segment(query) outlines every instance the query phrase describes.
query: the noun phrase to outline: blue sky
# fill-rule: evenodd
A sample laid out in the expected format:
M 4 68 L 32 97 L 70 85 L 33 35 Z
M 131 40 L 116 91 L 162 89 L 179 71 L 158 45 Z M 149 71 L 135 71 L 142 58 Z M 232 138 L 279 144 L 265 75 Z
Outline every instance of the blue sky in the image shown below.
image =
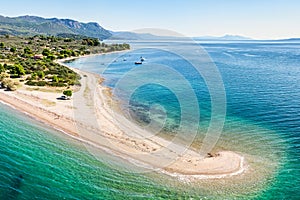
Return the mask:
M 219 36 L 227 34 L 242 35 L 260 39 L 274 39 L 281 38 L 300 37 L 300 1 L 294 0 L 207 0 L 50 0 L 46 1 L 28 0 L 8 0 L 1 3 L 0 10 L 0 14 L 5 16 L 36 15 L 44 17 L 48 17 L 69 18 L 85 22 L 94 21 L 106 28 L 114 31 L 121 30 L 129 31 L 144 28 L 161 28 L 175 31 L 187 36 L 195 36 L 210 35 Z

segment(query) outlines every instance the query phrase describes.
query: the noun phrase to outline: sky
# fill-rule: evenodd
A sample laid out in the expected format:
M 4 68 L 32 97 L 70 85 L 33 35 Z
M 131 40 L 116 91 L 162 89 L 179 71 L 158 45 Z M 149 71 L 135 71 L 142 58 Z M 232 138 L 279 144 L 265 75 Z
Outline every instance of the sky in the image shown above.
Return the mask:
M 23 15 L 35 15 L 45 17 L 69 18 L 83 22 L 97 22 L 102 26 L 107 29 L 115 31 L 131 31 L 144 28 L 153 28 L 166 29 L 177 32 L 185 36 L 222 36 L 226 34 L 247 36 L 256 39 L 276 39 L 300 37 L 300 0 L 50 0 L 46 1 L 28 0 L 2 0 L 0 8 L 0 15 L 12 17 Z

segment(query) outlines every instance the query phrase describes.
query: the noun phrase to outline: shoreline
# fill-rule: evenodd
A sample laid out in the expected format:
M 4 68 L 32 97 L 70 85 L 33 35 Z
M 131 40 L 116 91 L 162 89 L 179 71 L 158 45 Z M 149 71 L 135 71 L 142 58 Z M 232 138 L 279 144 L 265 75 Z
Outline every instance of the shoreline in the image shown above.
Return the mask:
M 139 135 L 130 135 L 133 133 L 143 134 L 139 127 L 130 122 L 122 116 L 113 112 L 108 103 L 111 97 L 106 94 L 107 88 L 99 84 L 97 79 L 102 76 L 70 68 L 81 75 L 81 85 L 80 90 L 74 93 L 74 97 L 69 101 L 59 101 L 54 97 L 59 94 L 39 91 L 28 91 L 23 89 L 12 92 L 0 90 L 0 101 L 21 112 L 77 140 L 110 153 L 115 154 L 114 156 L 120 157 L 133 164 L 139 163 L 143 163 L 150 166 L 154 171 L 176 177 L 180 180 L 213 179 L 217 179 L 235 176 L 242 174 L 247 168 L 244 157 L 234 152 L 228 151 L 218 152 L 218 156 L 208 158 L 200 159 L 198 153 L 186 148 L 182 153 L 182 147 L 178 145 L 170 144 L 171 142 L 154 135 L 150 138 L 140 138 Z M 54 61 L 69 67 L 64 62 L 68 60 L 77 59 L 83 57 L 76 57 Z M 43 105 L 44 100 L 50 101 L 56 104 L 52 106 Z M 96 117 L 94 121 L 86 120 L 89 116 Z M 83 116 L 76 114 L 76 112 L 82 113 L 83 109 L 85 112 Z M 102 124 L 100 127 L 95 126 L 100 120 Z M 96 102 L 89 103 L 93 97 Z M 89 56 L 104 55 L 102 54 L 94 54 Z M 87 88 L 91 91 L 86 95 Z M 120 53 L 118 52 L 109 52 L 112 53 Z M 45 96 L 45 99 L 40 98 Z
M 122 53 L 130 51 L 130 49 L 128 49 L 126 50 L 116 51 L 104 53 L 100 53 L 90 54 L 78 56 L 71 57 L 60 59 L 54 60 L 54 62 L 67 66 L 68 68 L 72 68 L 71 67 L 63 63 L 67 61 L 74 60 L 83 58 L 87 58 L 96 56 L 107 55 L 117 53 Z

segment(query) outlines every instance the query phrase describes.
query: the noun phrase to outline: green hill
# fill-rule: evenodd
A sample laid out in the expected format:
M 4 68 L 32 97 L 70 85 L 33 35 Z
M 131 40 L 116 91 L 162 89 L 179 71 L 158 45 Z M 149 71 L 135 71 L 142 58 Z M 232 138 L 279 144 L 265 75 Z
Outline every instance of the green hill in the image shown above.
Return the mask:
M 62 19 L 52 18 L 48 19 L 40 17 L 34 16 L 7 17 L 1 16 L 0 14 L 0 35 L 8 34 L 13 35 L 21 35 L 30 36 L 39 34 L 46 35 L 71 34 L 80 35 L 102 39 L 105 39 L 111 36 L 110 32 L 102 27 L 98 23 L 92 22 L 88 23 L 84 23 L 69 19 Z

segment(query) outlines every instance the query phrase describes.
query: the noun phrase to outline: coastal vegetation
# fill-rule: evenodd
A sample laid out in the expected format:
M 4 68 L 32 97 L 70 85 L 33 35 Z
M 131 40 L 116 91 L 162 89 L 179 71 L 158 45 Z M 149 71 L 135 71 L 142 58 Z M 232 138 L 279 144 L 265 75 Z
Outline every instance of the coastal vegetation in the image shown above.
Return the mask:
M 71 97 L 72 95 L 72 90 L 67 90 L 63 91 L 63 94 L 67 96 L 67 97 Z
M 71 34 L 67 34 L 68 37 L 53 36 L 37 35 L 28 37 L 12 36 L 8 35 L 0 36 L 0 77 L 1 87 L 5 87 L 9 90 L 16 90 L 22 82 L 29 86 L 69 87 L 75 85 L 79 85 L 80 76 L 72 70 L 55 62 L 55 60 L 92 54 L 125 50 L 131 47 L 127 44 L 106 44 L 100 41 L 96 38 L 92 38 Z

